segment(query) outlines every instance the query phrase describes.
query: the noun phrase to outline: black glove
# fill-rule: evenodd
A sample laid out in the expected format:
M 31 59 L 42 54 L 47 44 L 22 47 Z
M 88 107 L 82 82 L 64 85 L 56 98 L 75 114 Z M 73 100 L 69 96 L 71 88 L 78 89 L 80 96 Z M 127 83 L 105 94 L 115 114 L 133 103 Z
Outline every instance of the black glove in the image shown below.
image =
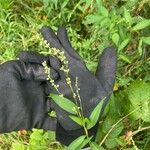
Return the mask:
M 113 48 L 106 48 L 102 54 L 97 68 L 96 75 L 93 74 L 87 69 L 85 64 L 82 59 L 75 51 L 72 47 L 67 36 L 67 33 L 64 27 L 60 27 L 58 30 L 57 35 L 53 32 L 51 28 L 45 27 L 41 28 L 41 32 L 44 38 L 50 45 L 50 46 L 60 50 L 64 52 L 67 59 L 68 58 L 71 81 L 73 82 L 73 86 L 75 86 L 75 81 L 77 76 L 78 78 L 78 85 L 80 89 L 79 93 L 82 101 L 82 107 L 84 116 L 88 118 L 89 117 L 91 113 L 100 101 L 101 100 L 105 97 L 107 98 L 104 101 L 103 106 L 105 106 L 109 99 L 113 89 L 115 79 L 116 65 L 117 60 L 116 59 L 116 50 Z M 56 133 L 57 135 L 57 139 L 61 142 L 67 145 L 73 140 L 83 134 L 83 131 L 80 126 L 69 118 L 69 113 L 68 113 L 59 107 L 58 108 L 57 104 L 53 103 L 55 111 L 56 111 L 58 121 Z M 59 72 L 60 78 L 60 79 L 55 83 L 59 85 L 59 91 L 66 97 L 72 100 L 73 100 L 72 95 L 72 93 L 66 83 L 66 78 L 63 72 L 56 68 L 53 69 L 55 69 Z M 96 126 L 92 129 L 90 130 L 93 135 L 96 133 Z M 52 93 L 54 92 L 56 91 L 52 91 Z
M 75 84 L 76 77 L 78 77 L 78 83 L 80 90 L 80 94 L 82 102 L 83 111 L 84 117 L 89 117 L 91 113 L 97 105 L 102 98 L 106 97 L 106 98 L 103 104 L 103 110 L 107 103 L 112 92 L 113 87 L 115 79 L 116 65 L 116 52 L 114 48 L 106 48 L 102 54 L 97 68 L 96 75 L 95 75 L 88 71 L 81 57 L 74 50 L 69 42 L 65 28 L 61 27 L 58 30 L 57 37 L 51 28 L 46 27 L 41 28 L 41 32 L 45 40 L 53 47 L 65 52 L 65 56 L 66 56 L 69 62 L 70 76 L 74 86 Z M 56 137 L 62 144 L 68 145 L 75 139 L 80 136 L 84 134 L 83 129 L 69 118 L 69 114 L 58 106 L 52 101 L 52 106 L 55 110 L 57 114 L 57 120 L 58 118 L 56 133 Z M 55 83 L 59 85 L 59 91 L 66 97 L 72 100 L 72 93 L 68 87 L 66 83 L 66 78 L 64 74 L 60 69 L 61 64 L 54 65 L 51 63 L 52 68 L 53 68 L 58 72 L 60 77 Z M 33 60 L 30 56 L 30 52 L 24 52 L 20 59 L 25 62 L 37 62 L 38 57 L 35 53 Z M 56 93 L 55 89 L 49 84 L 47 84 L 46 92 Z M 93 128 L 89 130 L 90 135 L 95 135 L 97 130 L 98 122 Z M 51 58 L 55 63 L 59 61 L 55 58 Z
M 2 133 L 24 129 L 41 128 L 46 129 L 55 130 L 56 126 L 56 120 L 55 118 L 51 118 L 48 116 L 48 112 L 50 108 L 50 104 L 46 101 L 45 90 L 45 82 L 47 77 L 46 76 L 44 72 L 44 69 L 42 65 L 39 64 L 46 60 L 48 61 L 49 58 L 41 55 L 36 55 L 36 59 L 35 61 L 34 54 L 36 53 L 31 52 L 29 56 L 28 57 L 35 63 L 26 63 L 22 61 L 17 60 L 15 61 L 9 61 L 0 65 L 0 133 Z M 55 81 L 58 77 L 58 73 L 55 70 L 51 68 L 51 76 Z M 20 57 L 23 57 L 23 53 L 20 53 Z M 57 62 L 55 62 L 56 64 L 57 66 Z

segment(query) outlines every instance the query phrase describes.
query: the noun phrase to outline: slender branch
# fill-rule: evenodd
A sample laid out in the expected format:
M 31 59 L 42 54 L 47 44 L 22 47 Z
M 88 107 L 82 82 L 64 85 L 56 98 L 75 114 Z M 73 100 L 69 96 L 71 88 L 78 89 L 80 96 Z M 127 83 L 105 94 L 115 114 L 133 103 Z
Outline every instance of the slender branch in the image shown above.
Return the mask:
M 150 129 L 150 126 L 146 126 L 148 127 L 144 127 L 137 130 L 132 133 L 132 137 L 133 136 L 137 134 L 142 131 Z
M 135 109 L 131 112 L 117 121 L 110 129 L 107 134 L 106 134 L 102 140 L 99 145 L 102 146 L 102 145 L 105 141 L 109 135 L 118 124 L 127 117 L 132 114 L 140 108 L 142 106 L 139 106 L 139 107 Z

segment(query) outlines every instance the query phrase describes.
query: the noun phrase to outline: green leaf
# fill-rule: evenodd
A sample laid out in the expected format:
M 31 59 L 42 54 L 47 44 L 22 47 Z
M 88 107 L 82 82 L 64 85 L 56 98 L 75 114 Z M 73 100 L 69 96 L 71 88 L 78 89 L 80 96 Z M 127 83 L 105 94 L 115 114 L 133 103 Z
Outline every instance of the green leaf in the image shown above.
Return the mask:
M 133 110 L 138 108 L 139 107 L 141 108 L 139 109 L 133 114 L 132 115 L 132 116 L 135 120 L 140 119 L 141 119 L 146 122 L 150 122 L 150 84 L 145 82 L 141 80 L 137 80 L 133 82 L 129 87 L 127 91 L 127 95 L 129 100 L 131 104 L 129 110 L 129 111 L 133 111 Z
M 130 64 L 131 62 L 130 58 L 128 58 L 130 57 L 124 54 L 120 54 L 119 57 L 121 59 L 126 62 Z
M 129 42 L 129 38 L 127 38 L 119 45 L 118 50 L 119 51 L 125 48 Z
M 44 150 L 42 149 L 47 149 L 47 144 L 51 139 L 52 141 L 52 139 L 48 132 L 44 132 L 44 130 L 42 129 L 32 129 L 33 132 L 31 133 L 29 141 L 29 149 L 32 150 L 39 149 Z
M 86 138 L 86 135 L 83 141 L 81 144 L 76 144 L 76 143 L 74 143 L 76 146 L 75 150 L 79 150 L 82 149 L 83 147 L 86 146 L 91 140 L 93 138 L 93 136 Z M 69 150 L 72 150 L 72 147 L 70 148 L 70 147 L 68 147 Z M 80 138 L 80 137 L 79 137 Z M 80 139 L 79 139 L 80 140 Z M 82 140 L 82 139 L 81 140 Z M 74 142 L 74 141 L 73 141 Z M 80 143 L 80 142 L 79 142 Z M 69 145 L 70 146 L 70 145 Z M 78 145 L 78 146 L 77 146 Z
M 150 37 L 143 37 L 141 38 L 144 43 L 150 45 Z
M 68 112 L 72 114 L 76 114 L 76 113 L 73 109 L 77 107 L 72 101 L 64 97 L 62 97 L 56 94 L 51 93 L 51 94 L 48 96 L 52 98 L 52 101 L 53 99 L 55 103 L 63 109 Z
M 132 29 L 133 31 L 137 31 L 145 28 L 149 26 L 150 26 L 150 19 L 145 19 L 141 21 L 135 25 Z
M 131 24 L 132 20 L 132 18 L 128 10 L 124 7 L 124 17 L 126 21 L 130 24 Z
M 16 142 L 14 143 L 12 143 L 12 147 L 11 150 L 25 150 L 26 148 L 22 143 Z
M 82 147 L 81 146 L 84 141 L 86 136 L 81 136 L 76 139 L 68 146 L 68 150 L 80 150 Z M 78 148 L 81 147 L 80 149 Z
M 112 149 L 116 147 L 118 144 L 115 139 L 116 138 L 107 138 L 105 142 L 105 146 L 106 145 L 108 149 Z
M 103 16 L 108 17 L 109 12 L 108 11 L 104 6 L 101 6 L 100 11 Z
M 81 126 L 83 126 L 83 120 L 80 118 L 76 116 L 69 116 L 72 120 Z
M 106 17 L 108 17 L 109 12 L 108 11 L 103 5 L 103 2 L 100 0 L 96 0 L 96 6 L 99 14 L 100 13 L 102 15 Z
M 104 18 L 105 17 L 98 15 L 100 14 L 96 14 L 94 15 L 88 15 L 86 18 L 85 24 L 86 22 L 86 24 L 90 24 L 95 23 L 96 24 L 100 24 L 101 22 Z
M 116 45 L 117 47 L 118 45 L 119 39 L 119 35 L 116 33 L 114 33 L 111 38 L 112 38 L 112 40 Z
M 10 7 L 12 3 L 12 1 L 10 0 L 0 0 L 0 9 L 3 9 L 8 10 Z
M 90 0 L 86 0 L 85 6 L 84 7 L 84 11 L 85 11 L 89 8 L 92 3 L 92 1 Z
M 97 122 L 99 118 L 100 113 L 103 105 L 103 102 L 105 98 L 101 99 L 103 100 L 100 100 L 99 104 L 95 107 L 90 116 L 89 119 L 89 120 L 91 122 L 87 123 L 87 129 L 89 129 L 93 127 Z
M 47 114 L 51 117 L 57 118 L 56 117 L 56 112 L 52 110 L 52 111 Z
M 106 27 L 110 26 L 111 21 L 110 20 L 110 19 L 105 17 L 105 18 L 102 19 L 100 23 L 101 27 Z
M 109 137 L 113 138 L 118 137 L 124 128 L 123 124 L 121 123 L 117 125 L 116 128 L 113 129 L 109 136 Z
M 85 139 L 82 144 L 79 148 L 80 149 L 87 145 L 91 140 L 93 137 L 93 136 L 90 137 Z
M 123 147 L 126 146 L 126 141 L 120 137 L 118 137 L 117 136 L 116 141 L 119 145 Z

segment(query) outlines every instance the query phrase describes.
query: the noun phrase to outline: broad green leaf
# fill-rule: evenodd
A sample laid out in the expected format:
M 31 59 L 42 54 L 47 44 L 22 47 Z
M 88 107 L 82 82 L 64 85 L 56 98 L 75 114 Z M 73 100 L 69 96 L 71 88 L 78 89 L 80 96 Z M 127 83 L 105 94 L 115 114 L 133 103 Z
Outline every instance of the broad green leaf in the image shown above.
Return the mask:
M 62 97 L 56 94 L 51 93 L 51 94 L 48 96 L 52 98 L 52 101 L 53 99 L 55 103 L 63 109 L 68 112 L 72 114 L 76 114 L 76 111 L 75 113 L 74 108 L 78 107 L 70 100 L 64 97 Z
M 107 114 L 105 119 L 102 124 L 102 129 L 101 127 L 100 132 L 102 132 L 106 135 L 110 130 L 115 123 L 120 119 L 120 110 L 123 108 L 120 106 L 120 102 L 118 101 L 117 100 L 115 95 L 114 97 L 113 93 L 109 102 L 109 110 Z M 114 138 L 114 137 L 119 135 L 121 131 L 122 128 L 123 130 L 123 124 L 121 121 L 119 124 L 115 126 L 109 135 L 109 136 Z
M 119 37 L 118 33 L 114 33 L 112 36 L 112 40 L 116 45 L 117 46 L 118 46 L 119 38 Z
M 141 108 L 137 110 L 132 116 L 135 120 L 140 119 L 141 119 L 146 122 L 150 122 L 150 84 L 145 82 L 141 80 L 137 80 L 133 82 L 129 87 L 127 91 L 127 95 L 129 100 L 131 104 L 130 108 L 128 109 L 131 111 L 139 107 Z
M 120 146 L 124 147 L 126 145 L 126 141 L 123 139 L 121 138 L 123 137 L 118 137 L 117 136 L 116 141 Z
M 144 43 L 150 45 L 150 37 L 143 37 L 141 38 Z
M 145 28 L 149 26 L 150 26 L 150 19 L 145 19 L 141 21 L 135 25 L 132 29 L 133 31 L 137 31 Z
M 69 116 L 72 120 L 81 126 L 83 126 L 83 120 L 80 118 L 76 116 Z
M 126 21 L 130 24 L 131 24 L 132 20 L 132 18 L 129 11 L 124 7 L 124 17 Z
M 98 15 L 100 14 L 97 14 L 93 15 L 88 15 L 86 18 L 86 19 L 85 23 L 90 24 L 94 23 L 98 24 L 102 23 L 101 22 L 104 18 L 105 17 Z
M 116 138 L 107 138 L 105 142 L 105 146 L 106 145 L 108 149 L 112 149 L 116 147 L 118 144 L 115 139 Z
M 120 59 L 130 64 L 131 62 L 130 58 L 126 55 L 124 54 L 120 54 L 119 57 Z
M 68 150 L 79 150 L 82 148 L 79 149 L 79 146 L 80 148 L 83 143 L 86 137 L 87 136 L 81 136 L 79 137 L 72 142 L 68 147 Z
M 121 122 L 120 124 L 116 126 L 117 127 L 113 129 L 109 136 L 109 137 L 114 138 L 120 135 L 120 134 L 124 128 L 123 124 Z
M 92 142 L 91 147 L 92 150 L 105 150 L 105 149 L 97 144 L 98 143 Z
M 89 129 L 93 127 L 97 122 L 99 118 L 100 113 L 103 105 L 103 102 L 105 98 L 101 99 L 103 100 L 100 100 L 99 104 L 95 107 L 91 114 L 89 118 L 90 122 L 88 123 L 87 124 L 87 128 Z
M 129 38 L 127 38 L 119 45 L 118 50 L 119 51 L 125 48 L 129 42 Z

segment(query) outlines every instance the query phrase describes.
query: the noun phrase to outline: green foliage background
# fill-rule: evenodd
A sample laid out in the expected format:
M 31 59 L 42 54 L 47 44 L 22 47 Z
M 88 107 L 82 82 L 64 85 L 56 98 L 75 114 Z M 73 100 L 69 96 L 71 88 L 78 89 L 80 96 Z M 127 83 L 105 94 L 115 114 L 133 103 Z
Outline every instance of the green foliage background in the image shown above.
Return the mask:
M 38 32 L 43 25 L 49 25 L 56 31 L 59 25 L 64 25 L 67 29 L 73 45 L 86 62 L 88 68 L 93 72 L 95 71 L 97 65 L 97 61 L 104 48 L 108 46 L 116 46 L 118 53 L 118 67 L 114 92 L 108 105 L 105 111 L 103 119 L 100 123 L 100 127 L 97 138 L 97 143 L 107 150 L 124 149 L 135 149 L 150 150 L 150 132 L 149 128 L 150 124 L 150 48 L 150 15 L 150 0 L 72 0 L 18 0 L 0 0 L 0 63 L 16 58 L 18 50 L 46 51 L 40 44 L 40 38 Z M 13 133 L 0 136 L 0 149 L 11 149 L 15 150 L 36 149 L 63 149 L 61 145 L 54 141 L 54 134 L 41 130 L 34 130 L 23 135 L 18 133 Z M 129 135 L 131 132 L 135 134 L 131 139 Z M 113 124 L 117 125 L 112 129 Z

